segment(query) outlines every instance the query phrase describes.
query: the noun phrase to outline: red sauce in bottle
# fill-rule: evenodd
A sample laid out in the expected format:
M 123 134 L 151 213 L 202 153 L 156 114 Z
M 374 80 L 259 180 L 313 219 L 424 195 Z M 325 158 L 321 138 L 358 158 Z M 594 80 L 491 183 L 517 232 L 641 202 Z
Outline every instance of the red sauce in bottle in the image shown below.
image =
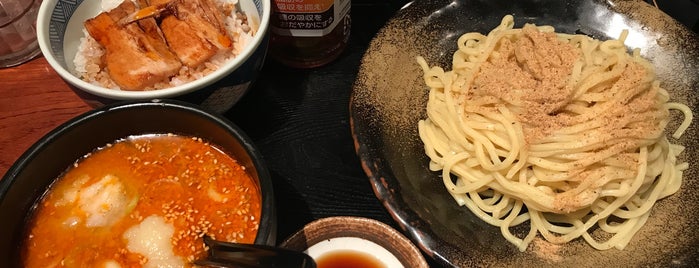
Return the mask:
M 329 63 L 338 57 L 344 49 L 348 41 L 351 27 L 350 9 L 351 5 L 351 0 L 273 0 L 273 14 L 271 20 L 271 26 L 269 55 L 276 60 L 286 65 L 297 68 L 313 68 Z
M 384 268 L 385 266 L 382 262 L 375 257 L 367 253 L 351 250 L 336 250 L 324 254 L 319 257 L 316 262 L 318 268 Z

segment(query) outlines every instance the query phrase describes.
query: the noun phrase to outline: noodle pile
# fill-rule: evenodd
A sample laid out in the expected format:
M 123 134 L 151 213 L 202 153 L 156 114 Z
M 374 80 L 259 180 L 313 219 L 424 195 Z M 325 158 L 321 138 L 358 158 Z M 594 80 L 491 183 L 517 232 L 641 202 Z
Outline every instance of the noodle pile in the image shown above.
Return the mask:
M 683 171 L 688 168 L 688 163 L 677 163 L 677 157 L 684 148 L 669 142 L 663 133 L 669 120 L 669 110 L 680 110 L 684 115 L 684 120 L 672 137 L 679 138 L 692 121 L 692 113 L 686 105 L 669 102 L 669 93 L 658 84 L 652 66 L 640 56 L 638 49 L 629 55 L 624 44 L 625 31 L 618 40 L 600 41 L 587 36 L 556 33 L 553 27 L 528 24 L 514 29 L 513 17 L 509 15 L 487 35 L 466 32 L 458 41 L 458 49 L 453 56 L 452 71 L 445 71 L 439 67 L 430 67 L 421 56 L 417 59 L 424 72 L 424 80 L 430 88 L 426 119 L 419 121 L 419 134 L 430 160 L 430 170 L 441 171 L 445 186 L 459 204 L 467 207 L 476 215 L 491 225 L 499 226 L 504 237 L 523 252 L 538 234 L 551 243 L 560 244 L 581 237 L 596 249 L 624 248 L 633 236 L 645 223 L 655 202 L 676 192 L 681 184 Z M 512 229 L 521 224 L 530 228 L 527 233 L 516 236 Z

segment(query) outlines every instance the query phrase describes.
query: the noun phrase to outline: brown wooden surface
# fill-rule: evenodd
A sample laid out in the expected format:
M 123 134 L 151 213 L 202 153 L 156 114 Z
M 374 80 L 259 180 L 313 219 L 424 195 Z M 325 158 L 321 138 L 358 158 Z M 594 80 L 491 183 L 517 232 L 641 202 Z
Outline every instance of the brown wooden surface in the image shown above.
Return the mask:
M 18 159 L 20 155 L 43 136 L 57 126 L 78 115 L 91 109 L 88 105 L 79 98 L 50 66 L 42 56 L 23 64 L 9 68 L 0 69 L 0 174 L 4 175 L 13 163 Z

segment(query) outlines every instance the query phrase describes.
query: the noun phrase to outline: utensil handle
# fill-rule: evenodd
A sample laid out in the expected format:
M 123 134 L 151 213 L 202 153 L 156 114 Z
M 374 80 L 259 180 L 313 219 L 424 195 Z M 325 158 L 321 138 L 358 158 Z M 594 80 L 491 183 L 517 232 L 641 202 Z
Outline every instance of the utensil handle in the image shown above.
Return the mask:
M 260 267 L 269 267 L 271 268 L 278 267 L 316 268 L 316 262 L 308 255 L 302 252 L 295 251 L 271 246 L 250 244 L 231 243 L 214 240 L 208 236 L 204 236 L 204 242 L 208 247 L 208 258 L 193 262 L 198 265 L 213 267 L 247 267 L 251 268 Z

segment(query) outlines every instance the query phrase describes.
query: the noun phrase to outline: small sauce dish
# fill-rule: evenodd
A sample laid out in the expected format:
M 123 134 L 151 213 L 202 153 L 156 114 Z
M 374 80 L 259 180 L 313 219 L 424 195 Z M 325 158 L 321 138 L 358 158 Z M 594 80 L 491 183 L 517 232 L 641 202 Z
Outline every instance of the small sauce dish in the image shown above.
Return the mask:
M 368 218 L 339 216 L 320 219 L 310 223 L 282 242 L 281 247 L 294 250 L 303 251 L 314 259 L 318 268 L 367 267 L 374 268 L 429 267 L 419 249 L 400 233 L 388 225 L 378 221 Z

